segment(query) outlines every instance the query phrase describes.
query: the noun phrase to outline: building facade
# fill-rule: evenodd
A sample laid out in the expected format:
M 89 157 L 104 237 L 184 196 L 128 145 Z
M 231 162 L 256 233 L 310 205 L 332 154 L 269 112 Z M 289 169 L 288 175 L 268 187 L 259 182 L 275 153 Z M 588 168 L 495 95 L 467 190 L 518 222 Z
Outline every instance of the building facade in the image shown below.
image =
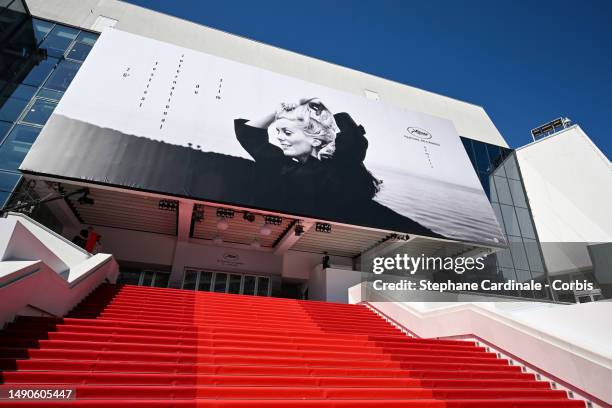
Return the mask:
M 543 189 L 533 178 L 538 169 L 532 157 L 542 153 L 535 151 L 560 135 L 553 135 L 533 146 L 511 150 L 482 107 L 432 93 L 252 41 L 118 1 L 105 0 L 67 1 L 9 1 L 0 12 L 12 22 L 2 29 L 2 101 L 0 105 L 0 197 L 5 209 L 19 209 L 70 239 L 90 225 L 101 235 L 101 251 L 113 254 L 120 264 L 122 281 L 146 286 L 163 286 L 233 293 L 346 300 L 314 289 L 333 275 L 320 275 L 321 258 L 328 254 L 333 272 L 342 275 L 336 290 L 345 294 L 348 287 L 360 282 L 358 262 L 362 254 L 381 244 L 398 240 L 398 230 L 307 217 L 286 211 L 275 212 L 227 199 L 203 200 L 193 196 L 103 183 L 18 169 L 95 44 L 101 31 L 115 30 L 243 64 L 338 91 L 373 102 L 443 118 L 453 124 L 506 241 L 505 245 L 484 245 L 471 240 L 433 239 L 417 234 L 409 236 L 413 255 L 447 252 L 457 254 L 479 251 L 493 252 L 482 275 L 494 281 L 548 282 L 554 254 L 546 258 L 547 243 L 565 240 L 550 227 L 555 221 L 542 219 L 548 204 L 537 193 Z M 523 298 L 576 301 L 573 291 L 562 299 L 546 289 L 539 291 L 510 291 L 498 295 Z M 604 205 L 595 215 L 605 234 L 594 237 L 581 236 L 582 242 L 610 242 L 610 227 Z M 596 274 L 587 252 L 583 266 L 562 273 L 586 272 L 592 280 Z M 39 205 L 26 205 L 55 195 L 62 198 Z M 607 160 L 604 156 L 594 173 L 605 174 Z M 466 275 L 451 277 L 458 281 L 471 279 Z M 609 182 L 609 174 L 603 176 L 603 184 Z M 601 203 L 611 202 L 608 194 Z

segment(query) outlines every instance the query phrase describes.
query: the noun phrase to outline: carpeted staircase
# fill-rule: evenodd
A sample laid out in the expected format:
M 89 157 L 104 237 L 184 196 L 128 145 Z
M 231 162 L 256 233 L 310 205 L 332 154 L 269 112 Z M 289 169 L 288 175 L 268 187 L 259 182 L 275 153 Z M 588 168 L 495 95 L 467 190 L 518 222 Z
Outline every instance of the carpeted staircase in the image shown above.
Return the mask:
M 0 377 L 5 396 L 8 388 L 72 388 L 77 399 L 66 401 L 32 401 L 0 400 L 0 405 L 118 407 L 396 407 L 477 408 L 544 407 L 585 407 L 584 402 L 568 399 L 565 391 L 551 389 L 549 383 L 536 381 L 534 377 L 470 342 L 409 338 L 363 306 L 273 298 L 106 284 L 87 297 L 67 318 L 21 317 L 0 332 Z

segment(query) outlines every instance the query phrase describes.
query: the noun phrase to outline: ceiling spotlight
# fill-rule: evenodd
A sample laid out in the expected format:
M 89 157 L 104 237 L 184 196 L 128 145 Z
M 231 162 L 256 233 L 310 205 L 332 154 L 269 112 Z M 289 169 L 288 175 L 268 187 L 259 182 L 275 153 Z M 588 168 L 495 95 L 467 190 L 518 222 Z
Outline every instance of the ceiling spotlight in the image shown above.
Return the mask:
M 228 229 L 229 225 L 228 221 L 224 218 L 223 218 L 219 220 L 217 224 L 217 229 L 223 231 Z
M 198 223 L 203 221 L 204 216 L 204 205 L 199 204 L 195 204 L 193 209 L 192 216 L 193 221 L 198 222 Z
M 281 225 L 282 223 L 282 219 L 281 217 L 268 215 L 264 217 L 265 224 L 276 225 Z
M 254 239 L 250 245 L 253 249 L 260 249 L 261 247 L 261 246 L 260 242 L 256 239 Z
M 90 193 L 89 189 L 85 189 L 82 196 L 77 199 L 78 203 L 82 205 L 94 205 L 94 199 L 88 196 Z
M 325 223 L 317 222 L 315 226 L 315 231 L 320 232 L 327 233 L 331 233 L 332 226 L 328 223 Z
M 216 235 L 213 239 L 213 243 L 217 245 L 221 245 L 223 243 L 223 239 L 220 236 Z
M 249 212 L 244 212 L 243 217 L 243 219 L 251 223 L 255 221 L 255 216 L 253 213 Z
M 160 200 L 158 206 L 159 209 L 162 210 L 172 211 L 174 212 L 178 210 L 179 203 L 175 200 Z
M 302 236 L 304 232 L 304 228 L 300 223 L 296 224 L 294 230 L 295 236 Z
M 410 236 L 406 234 L 394 234 L 393 237 L 396 241 L 408 241 L 410 240 Z
M 263 236 L 269 236 L 272 232 L 272 230 L 269 225 L 265 224 L 261 227 L 260 232 L 260 234 Z
M 222 208 L 217 208 L 217 213 L 216 211 L 217 217 L 226 218 L 233 218 L 235 214 L 234 210 L 230 209 Z

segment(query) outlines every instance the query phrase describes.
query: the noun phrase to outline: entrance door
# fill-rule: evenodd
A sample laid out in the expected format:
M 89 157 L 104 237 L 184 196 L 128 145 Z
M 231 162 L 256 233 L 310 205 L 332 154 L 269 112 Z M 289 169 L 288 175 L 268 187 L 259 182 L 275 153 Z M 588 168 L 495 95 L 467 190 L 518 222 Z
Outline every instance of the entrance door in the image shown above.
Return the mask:
M 270 277 L 266 276 L 251 275 L 216 271 L 210 271 L 193 269 L 189 268 L 185 272 L 182 288 L 185 289 L 205 291 L 211 291 L 219 293 L 225 293 L 264 296 L 270 296 L 271 292 Z

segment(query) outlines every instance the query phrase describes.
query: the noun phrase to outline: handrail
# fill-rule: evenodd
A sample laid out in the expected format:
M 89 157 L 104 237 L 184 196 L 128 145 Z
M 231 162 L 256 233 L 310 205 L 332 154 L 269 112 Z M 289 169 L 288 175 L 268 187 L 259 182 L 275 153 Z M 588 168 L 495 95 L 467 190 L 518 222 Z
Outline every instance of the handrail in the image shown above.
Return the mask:
M 540 375 L 548 378 L 560 384 L 566 388 L 577 394 L 589 402 L 594 402 L 603 407 L 610 406 L 606 402 L 582 389 L 581 389 L 530 363 L 494 344 L 473 333 L 466 333 L 450 336 L 446 336 L 436 337 L 436 339 L 470 339 L 485 344 L 489 347 L 509 357 L 509 359 L 514 360 L 520 364 L 532 370 Z M 363 301 L 358 303 L 372 309 L 383 318 L 405 331 L 415 338 L 422 338 L 415 333 L 367 301 Z
M 8 286 L 23 279 L 40 271 L 40 268 L 36 268 L 32 270 L 31 270 L 11 279 L 9 279 L 5 282 L 0 282 L 0 289 L 4 287 Z M 10 273 L 9 275 L 6 276 L 10 276 Z M 14 273 L 18 271 L 13 272 Z
M 89 252 L 74 243 L 63 236 L 50 229 L 44 225 L 22 213 L 16 212 L 7 212 L 4 217 L 8 217 L 8 215 L 15 216 L 23 218 L 37 226 L 47 232 L 78 250 L 82 253 L 86 255 L 91 255 Z
M 104 266 L 114 258 L 110 256 L 103 261 L 103 262 L 99 263 L 93 268 L 91 269 L 87 272 L 81 275 L 76 279 L 72 282 L 68 282 L 69 287 L 71 288 L 75 287 L 83 281 L 87 277 L 96 271 L 100 268 Z

